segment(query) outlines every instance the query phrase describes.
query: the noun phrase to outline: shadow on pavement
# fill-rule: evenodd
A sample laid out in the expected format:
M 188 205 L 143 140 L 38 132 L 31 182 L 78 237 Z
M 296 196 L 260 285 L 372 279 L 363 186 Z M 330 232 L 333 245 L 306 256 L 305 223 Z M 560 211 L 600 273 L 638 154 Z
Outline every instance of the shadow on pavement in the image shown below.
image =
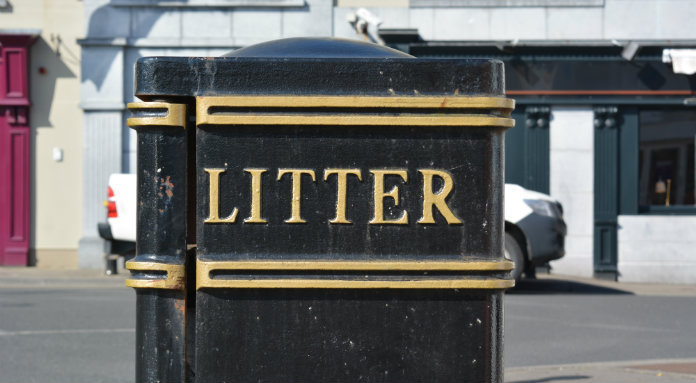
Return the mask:
M 525 380 L 517 380 L 505 383 L 548 383 L 564 381 L 582 380 L 586 379 L 590 379 L 592 377 L 585 375 L 569 375 L 565 376 L 558 376 L 546 377 L 537 379 Z
M 596 284 L 553 278 L 544 278 L 542 279 L 524 279 L 517 283 L 515 287 L 507 291 L 508 294 L 618 294 L 624 294 L 633 295 L 632 292 L 604 286 Z

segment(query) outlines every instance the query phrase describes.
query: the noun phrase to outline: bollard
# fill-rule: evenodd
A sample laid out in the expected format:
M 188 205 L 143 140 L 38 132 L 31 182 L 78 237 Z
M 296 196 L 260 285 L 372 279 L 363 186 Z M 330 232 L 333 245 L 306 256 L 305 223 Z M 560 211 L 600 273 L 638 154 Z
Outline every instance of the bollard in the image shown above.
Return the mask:
M 135 94 L 142 102 L 130 104 L 129 126 L 138 131 L 138 191 L 137 256 L 127 264 L 132 276 L 126 282 L 137 292 L 136 377 L 137 382 L 502 382 L 502 292 L 513 285 L 510 262 L 503 258 L 504 131 L 512 126 L 513 101 L 504 97 L 503 63 L 493 60 L 445 60 L 419 59 L 381 46 L 349 40 L 297 38 L 258 44 L 218 58 L 145 57 L 137 61 Z

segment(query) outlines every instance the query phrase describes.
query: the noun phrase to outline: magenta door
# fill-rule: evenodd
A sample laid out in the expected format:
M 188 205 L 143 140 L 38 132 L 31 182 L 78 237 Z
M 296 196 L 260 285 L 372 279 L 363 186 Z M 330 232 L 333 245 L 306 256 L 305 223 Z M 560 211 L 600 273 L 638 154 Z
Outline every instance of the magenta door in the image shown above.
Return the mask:
M 28 120 L 29 104 L 28 89 L 28 48 L 35 37 L 27 35 L 0 35 L 0 265 L 28 265 L 30 221 L 30 132 Z

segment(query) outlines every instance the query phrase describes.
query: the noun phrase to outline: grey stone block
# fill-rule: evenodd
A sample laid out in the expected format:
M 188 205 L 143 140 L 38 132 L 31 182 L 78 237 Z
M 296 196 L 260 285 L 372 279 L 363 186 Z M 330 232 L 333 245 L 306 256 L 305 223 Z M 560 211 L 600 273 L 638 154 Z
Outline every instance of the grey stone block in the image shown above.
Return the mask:
M 199 10 L 186 10 L 182 12 L 182 36 L 185 38 L 204 38 L 208 37 L 225 38 L 229 40 L 232 36 L 232 16 L 230 11 L 217 9 L 209 9 Z
M 603 22 L 603 8 L 549 8 L 547 11 L 547 29 L 548 33 L 546 37 L 550 39 L 600 39 L 604 37 Z
M 139 38 L 142 37 L 157 37 L 171 39 L 177 39 L 181 37 L 181 12 L 173 10 L 150 8 L 145 8 L 132 11 L 132 26 L 131 37 Z
M 114 8 L 109 6 L 104 2 L 85 2 L 83 6 L 85 18 L 85 32 L 87 37 L 92 38 L 121 37 L 127 37 L 130 32 L 130 9 Z
M 490 9 L 472 8 L 437 8 L 434 12 L 434 34 L 433 38 L 436 40 L 487 40 L 491 38 L 491 29 L 490 19 L 491 13 Z
M 290 8 L 282 10 L 282 29 L 281 34 L 283 38 L 294 37 L 319 36 L 324 37 L 332 35 L 332 19 L 333 13 L 329 2 L 319 3 L 315 1 L 309 3 L 306 7 L 294 9 Z
M 236 9 L 232 15 L 232 28 L 235 44 L 243 46 L 275 39 L 282 38 L 281 17 L 281 13 L 273 10 L 256 9 L 252 10 L 244 9 Z
M 542 8 L 496 8 L 490 10 L 490 33 L 489 38 L 495 40 L 515 40 L 513 39 L 536 40 L 546 38 L 547 16 L 546 9 Z
M 615 0 L 607 0 L 605 4 L 603 26 L 605 39 L 626 39 L 630 40 L 653 39 L 658 37 L 657 30 L 657 5 L 658 1 L 650 0 L 635 0 L 631 1 Z
M 84 237 L 80 239 L 78 246 L 78 267 L 81 269 L 105 269 L 105 262 L 103 248 L 104 248 L 103 241 L 99 236 L 92 236 L 90 237 Z

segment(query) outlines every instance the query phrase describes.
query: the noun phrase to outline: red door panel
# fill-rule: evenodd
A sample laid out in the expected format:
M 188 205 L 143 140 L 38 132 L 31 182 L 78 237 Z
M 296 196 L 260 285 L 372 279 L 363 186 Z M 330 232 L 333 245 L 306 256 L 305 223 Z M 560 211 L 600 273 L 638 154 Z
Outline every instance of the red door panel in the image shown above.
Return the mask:
M 25 35 L 0 35 L 0 265 L 11 265 L 24 266 L 28 264 L 30 221 L 30 129 L 28 121 L 29 102 L 28 91 L 28 49 L 35 36 Z

